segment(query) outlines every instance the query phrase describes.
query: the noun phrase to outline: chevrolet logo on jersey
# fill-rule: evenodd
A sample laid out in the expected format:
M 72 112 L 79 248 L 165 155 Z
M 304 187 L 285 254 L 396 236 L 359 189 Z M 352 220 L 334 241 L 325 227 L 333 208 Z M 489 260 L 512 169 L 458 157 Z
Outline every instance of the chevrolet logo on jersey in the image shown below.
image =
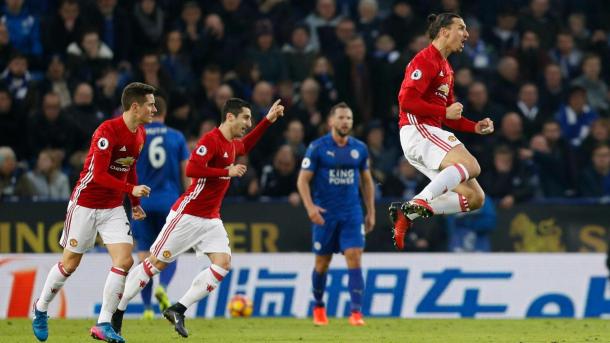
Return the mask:
M 133 157 L 129 156 L 128 157 L 120 158 L 114 161 L 115 163 L 120 165 L 122 166 L 129 167 L 134 164 L 135 160 Z

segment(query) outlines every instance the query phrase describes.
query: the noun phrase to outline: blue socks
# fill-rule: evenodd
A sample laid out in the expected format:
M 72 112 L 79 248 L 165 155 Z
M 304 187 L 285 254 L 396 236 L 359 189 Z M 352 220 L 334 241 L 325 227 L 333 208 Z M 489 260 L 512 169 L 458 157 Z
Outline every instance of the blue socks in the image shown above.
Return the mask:
M 323 297 L 325 290 L 327 279 L 327 273 L 323 273 L 321 274 L 315 271 L 315 268 L 312 273 L 312 291 L 314 296 L 315 302 L 315 307 L 323 307 L 324 305 Z
M 364 282 L 361 268 L 356 268 L 354 269 L 348 269 L 348 277 L 349 275 L 348 284 L 348 288 L 350 293 L 351 299 L 351 312 L 360 312 L 361 310 L 363 293 L 364 289 Z

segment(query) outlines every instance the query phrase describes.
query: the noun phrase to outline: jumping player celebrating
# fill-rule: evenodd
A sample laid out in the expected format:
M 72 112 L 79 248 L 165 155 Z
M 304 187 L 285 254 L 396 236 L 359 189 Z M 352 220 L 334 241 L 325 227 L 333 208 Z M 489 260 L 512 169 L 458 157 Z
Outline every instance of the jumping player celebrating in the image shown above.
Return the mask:
M 124 342 L 123 338 L 114 331 L 110 323 L 112 315 L 115 311 L 123 292 L 126 276 L 133 263 L 131 255 L 133 244 L 129 222 L 122 204 L 126 192 L 129 196 L 132 206 L 132 219 L 137 220 L 144 219 L 146 215 L 140 205 L 140 197 L 149 195 L 151 189 L 145 185 L 137 185 L 136 162 L 144 145 L 145 135 L 143 125 L 151 122 L 156 109 L 153 87 L 142 83 L 130 83 L 123 91 L 121 100 L 124 112 L 122 116 L 102 122 L 93 135 L 90 148 L 82 171 L 70 199 L 60 244 L 64 247 L 62 260 L 50 270 L 40 296 L 34 305 L 33 331 L 38 340 L 45 341 L 48 336 L 47 310 L 50 303 L 69 277 L 77 268 L 84 253 L 94 245 L 97 234 L 99 233 L 112 259 L 112 266 L 105 283 L 100 314 L 97 325 L 91 328 L 91 334 L 94 338 L 110 342 Z
M 480 174 L 480 167 L 477 161 L 453 134 L 442 129 L 441 124 L 459 131 L 470 132 L 484 135 L 494 132 L 493 123 L 488 117 L 476 123 L 462 117 L 462 103 L 455 102 L 453 90 L 454 78 L 452 69 L 447 60 L 448 56 L 455 52 L 461 52 L 468 37 L 466 26 L 462 18 L 455 13 L 444 13 L 437 15 L 432 14 L 427 18 L 430 24 L 428 33 L 432 43 L 416 55 L 408 65 L 398 96 L 400 113 L 399 120 L 401 145 L 406 159 L 432 181 L 417 195 L 411 200 L 403 203 L 392 203 L 389 210 L 393 223 L 393 238 L 395 246 L 402 250 L 404 246 L 404 237 L 416 217 L 429 217 L 435 214 L 447 214 L 468 211 L 480 208 L 484 201 L 484 193 L 475 178 Z
M 266 129 L 282 115 L 284 107 L 277 100 L 270 109 L 268 113 L 250 133 L 243 137 L 247 129 L 252 126 L 252 117 L 250 105 L 241 99 L 233 98 L 227 101 L 222 110 L 222 122 L 220 126 L 206 134 L 200 139 L 187 164 L 186 175 L 193 179 L 189 189 L 175 202 L 163 228 L 151 248 L 151 255 L 131 271 L 127 280 L 123 297 L 111 322 L 117 332 L 121 330 L 123 312 L 126 308 L 128 303 L 151 279 L 181 254 L 193 248 L 198 256 L 207 255 L 211 262 L 210 266 L 198 274 L 194 279 L 190 288 L 178 302 L 165 310 L 163 314 L 174 326 L 176 331 L 185 338 L 189 335 L 184 325 L 184 314 L 188 307 L 210 294 L 219 284 L 229 271 L 231 254 L 228 237 L 220 217 L 220 207 L 232 177 L 242 177 L 246 171 L 246 165 L 234 164 L 235 157 L 249 153 Z

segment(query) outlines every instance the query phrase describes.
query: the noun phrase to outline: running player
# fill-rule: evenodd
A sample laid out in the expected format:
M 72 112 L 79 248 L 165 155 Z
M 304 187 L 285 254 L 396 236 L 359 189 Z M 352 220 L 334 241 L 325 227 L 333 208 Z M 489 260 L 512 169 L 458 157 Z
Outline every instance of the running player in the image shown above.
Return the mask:
M 480 167 L 477 161 L 453 134 L 442 129 L 441 125 L 460 131 L 482 134 L 491 134 L 494 130 L 493 123 L 488 117 L 476 123 L 462 117 L 462 104 L 455 101 L 453 90 L 454 80 L 453 71 L 447 60 L 448 56 L 455 52 L 461 52 L 468 37 L 466 26 L 462 18 L 455 13 L 444 13 L 437 15 L 428 16 L 431 44 L 417 54 L 407 66 L 404 78 L 398 95 L 400 112 L 399 119 L 401 145 L 406 159 L 432 181 L 417 195 L 411 200 L 403 203 L 391 203 L 389 211 L 394 224 L 393 231 L 394 244 L 399 249 L 404 249 L 404 237 L 416 217 L 429 217 L 435 214 L 447 214 L 468 211 L 480 208 L 484 201 L 484 193 L 475 178 L 480 174 Z
M 147 215 L 146 220 L 134 222 L 133 231 L 138 256 L 141 262 L 150 255 L 149 249 L 163 227 L 165 220 L 172 205 L 186 187 L 188 179 L 185 175 L 186 162 L 189 156 L 189 152 L 185 138 L 181 132 L 168 127 L 164 124 L 167 107 L 165 99 L 157 95 L 155 98 L 157 111 L 153 118 L 153 123 L 145 125 L 146 135 L 146 142 L 142 151 L 142 158 L 137 162 L 138 179 L 151 188 L 151 196 L 146 198 L 142 199 L 142 205 Z M 170 305 L 166 289 L 176 270 L 176 263 L 171 263 L 160 273 L 159 284 L 154 293 L 162 313 Z M 154 318 L 154 313 L 151 306 L 152 288 L 152 281 L 141 292 L 144 308 L 143 318 L 148 319 Z
M 51 268 L 39 298 L 34 304 L 33 332 L 38 340 L 45 341 L 48 336 L 47 310 L 50 303 L 69 277 L 77 268 L 84 253 L 94 245 L 97 234 L 99 233 L 112 259 L 112 265 L 104 287 L 101 309 L 97 324 L 91 328 L 91 334 L 94 338 L 110 342 L 124 342 L 123 338 L 114 331 L 110 323 L 112 315 L 115 311 L 123 292 L 126 276 L 133 263 L 131 254 L 133 246 L 130 225 L 122 205 L 125 193 L 129 195 L 132 207 L 132 219 L 141 220 L 147 216 L 140 205 L 140 197 L 149 195 L 151 189 L 145 185 L 137 185 L 136 162 L 144 145 L 145 135 L 143 125 L 151 122 L 155 111 L 154 87 L 141 83 L 130 83 L 123 91 L 121 100 L 124 112 L 122 116 L 103 122 L 93 134 L 90 148 L 82 171 L 70 199 L 60 244 L 64 249 L 61 261 Z
M 355 326 L 365 325 L 361 310 L 364 283 L 361 268 L 361 261 L 365 240 L 364 235 L 372 230 L 375 224 L 374 185 L 368 165 L 368 151 L 365 144 L 349 135 L 353 125 L 353 111 L 344 103 L 339 103 L 330 110 L 331 132 L 311 143 L 302 162 L 301 170 L 296 184 L 309 217 L 313 224 L 313 251 L 315 255 L 315 267 L 312 273 L 312 286 L 315 303 L 313 314 L 314 325 L 328 325 L 323 296 L 325 291 L 328 269 L 334 253 L 340 252 L 344 253 L 348 269 L 348 287 L 351 298 L 351 312 L 349 323 Z M 361 186 L 364 202 L 367 212 L 364 219 L 358 187 Z M 313 179 L 313 192 L 309 185 Z
M 246 165 L 234 164 L 236 156 L 244 155 L 250 152 L 262 135 L 270 125 L 283 115 L 283 107 L 278 99 L 272 106 L 267 114 L 249 134 L 244 136 L 245 132 L 252 124 L 251 105 L 241 99 L 231 98 L 224 105 L 222 111 L 222 122 L 219 127 L 203 135 L 191 155 L 186 168 L 186 176 L 193 178 L 190 188 L 175 202 L 163 228 L 150 250 L 151 255 L 135 267 L 129 275 L 122 300 L 112 320 L 113 325 L 117 331 L 121 330 L 123 312 L 126 308 L 128 303 L 151 279 L 181 254 L 193 248 L 198 256 L 207 255 L 211 262 L 210 266 L 195 276 L 191 286 L 181 299 L 162 313 L 170 321 L 181 336 L 188 337 L 188 332 L 184 324 L 184 314 L 187 308 L 210 294 L 219 284 L 229 271 L 230 267 L 231 253 L 228 237 L 220 217 L 220 207 L 232 177 L 242 177 L 246 171 Z

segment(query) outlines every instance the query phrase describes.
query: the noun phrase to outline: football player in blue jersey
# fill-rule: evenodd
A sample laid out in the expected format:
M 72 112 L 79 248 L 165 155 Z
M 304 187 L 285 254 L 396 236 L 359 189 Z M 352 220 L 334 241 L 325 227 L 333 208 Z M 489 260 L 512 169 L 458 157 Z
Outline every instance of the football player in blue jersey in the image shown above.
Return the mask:
M 326 285 L 327 273 L 333 253 L 343 252 L 348 268 L 348 287 L 351 298 L 351 315 L 349 319 L 350 324 L 356 326 L 364 325 L 361 309 L 364 284 L 361 268 L 361 258 L 365 242 L 364 235 L 372 230 L 375 224 L 374 185 L 368 162 L 368 150 L 364 143 L 350 135 L 353 124 L 353 112 L 344 102 L 334 105 L 329 114 L 331 132 L 311 143 L 303 159 L 297 183 L 298 189 L 309 217 L 313 224 L 313 251 L 315 255 L 315 267 L 312 273 L 312 285 L 315 304 L 313 311 L 314 325 L 327 325 L 328 323 L 323 296 Z M 361 204 L 360 189 L 366 209 L 366 216 L 364 216 Z
M 150 254 L 149 249 L 161 230 L 171 207 L 187 185 L 188 179 L 185 175 L 185 166 L 190 154 L 185 138 L 182 133 L 164 124 L 167 109 L 167 105 L 163 97 L 156 96 L 156 105 L 158 110 L 151 124 L 145 125 L 146 135 L 146 141 L 137 164 L 138 180 L 145 180 L 154 192 L 150 197 L 142 199 L 142 206 L 148 215 L 145 220 L 133 223 L 133 231 L 139 258 L 142 262 Z M 171 304 L 165 291 L 175 272 L 176 263 L 171 263 L 160 275 L 160 283 L 155 290 L 155 296 L 159 302 L 161 312 Z M 152 288 L 152 281 L 141 290 L 144 307 L 143 318 L 150 319 L 154 318 L 154 313 L 151 306 Z

